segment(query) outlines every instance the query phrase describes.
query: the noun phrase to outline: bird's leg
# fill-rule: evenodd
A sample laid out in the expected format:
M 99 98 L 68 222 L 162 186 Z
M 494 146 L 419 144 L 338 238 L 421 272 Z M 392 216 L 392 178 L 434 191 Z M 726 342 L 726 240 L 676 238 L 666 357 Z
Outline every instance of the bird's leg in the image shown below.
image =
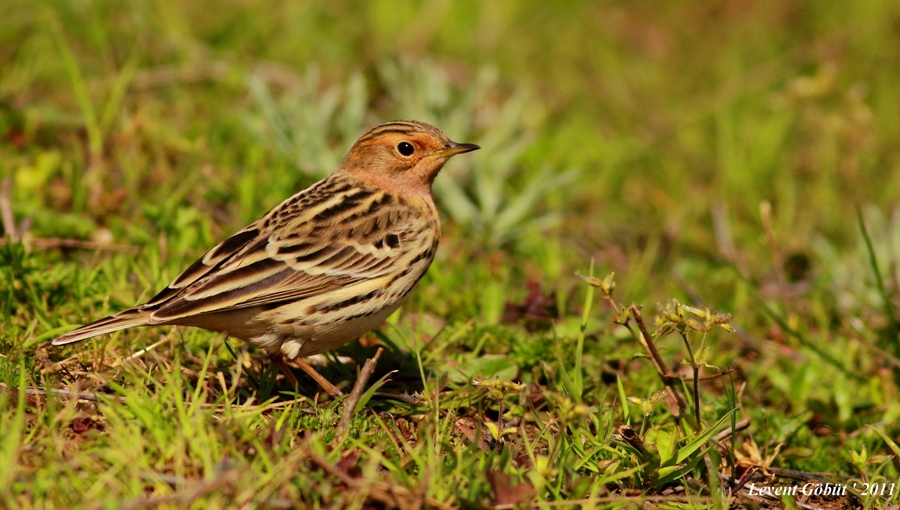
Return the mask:
M 297 358 L 291 362 L 305 372 L 334 398 L 340 397 L 344 394 L 314 369 L 314 368 L 301 358 Z M 292 384 L 299 386 L 299 383 L 290 368 L 290 364 L 286 361 L 282 355 L 276 354 L 269 354 L 270 359 L 273 363 Z
M 298 357 L 291 361 L 293 364 L 304 371 L 334 398 L 342 396 L 342 392 L 320 374 L 302 358 Z
M 271 361 L 292 384 L 299 387 L 299 383 L 298 381 L 292 372 L 289 365 L 285 361 L 282 355 L 278 354 L 270 354 L 269 356 Z

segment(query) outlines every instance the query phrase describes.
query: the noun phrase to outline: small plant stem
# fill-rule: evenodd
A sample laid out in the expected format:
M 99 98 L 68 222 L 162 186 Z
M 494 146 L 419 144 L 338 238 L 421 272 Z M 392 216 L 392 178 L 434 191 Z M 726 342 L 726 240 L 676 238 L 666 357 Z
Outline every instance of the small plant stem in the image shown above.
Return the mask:
M 693 391 L 695 418 L 698 432 L 702 431 L 703 427 L 701 419 L 699 384 L 699 366 L 693 366 Z
M 616 302 L 611 296 L 612 295 L 604 295 L 604 299 L 608 302 L 617 316 L 622 314 L 622 310 Z
M 635 335 L 629 326 L 629 329 L 632 333 L 640 342 L 648 353 L 663 383 L 670 398 L 677 403 L 679 413 L 678 417 L 679 421 L 686 411 L 686 403 L 680 393 L 674 388 L 673 381 L 679 378 L 666 367 L 647 330 L 640 312 L 640 307 L 632 303 L 630 308 L 641 335 Z
M 641 335 L 636 335 L 644 348 L 648 352 L 649 356 L 658 372 L 665 382 L 669 382 L 669 380 L 677 377 L 668 370 L 652 340 L 650 335 L 644 323 L 638 306 L 633 304 L 631 308 L 632 313 Z
M 362 396 L 365 386 L 372 374 L 378 361 L 382 355 L 383 349 L 379 347 L 374 356 L 366 361 L 352 389 L 350 394 L 344 402 L 344 409 L 335 434 L 335 442 L 339 444 L 342 440 L 349 427 L 352 418 L 355 413 L 358 403 Z
M 679 333 L 683 340 L 687 350 L 693 372 L 693 403 L 697 432 L 702 431 L 702 424 L 700 416 L 700 399 L 699 390 L 700 376 L 699 372 L 700 368 L 695 358 L 693 350 L 687 337 L 686 333 L 682 329 Z
M 565 440 L 566 436 L 566 432 L 569 424 L 567 416 L 563 416 L 560 422 L 559 431 L 558 437 L 556 437 L 556 441 L 553 445 L 551 450 L 548 456 L 549 459 L 556 459 Z M 548 438 L 551 437 L 548 432 Z
M 503 407 L 504 401 L 504 396 L 506 395 L 502 394 L 498 400 L 498 428 L 499 434 L 502 438 L 502 433 L 504 428 L 504 424 L 503 415 L 504 411 Z M 495 438 L 499 443 L 500 437 Z
M 593 304 L 594 286 L 588 286 L 587 289 L 583 314 L 576 345 L 574 374 L 572 378 L 575 386 L 575 393 L 573 396 L 577 404 L 582 402 L 584 388 L 583 371 L 583 354 L 585 335 L 587 324 Z M 594 262 L 592 258 L 589 271 L 589 277 L 593 277 L 594 269 Z

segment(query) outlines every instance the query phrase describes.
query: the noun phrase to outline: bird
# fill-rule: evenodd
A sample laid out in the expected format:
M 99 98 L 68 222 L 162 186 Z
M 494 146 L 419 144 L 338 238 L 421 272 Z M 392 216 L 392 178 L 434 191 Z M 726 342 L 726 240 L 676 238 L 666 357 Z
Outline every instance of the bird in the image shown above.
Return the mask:
M 149 301 L 80 327 L 55 338 L 51 345 L 59 346 L 132 327 L 166 325 L 190 326 L 227 334 L 260 348 L 294 384 L 288 361 L 305 371 L 334 398 L 342 393 L 303 359 L 338 347 L 381 325 L 405 300 L 433 262 L 440 237 L 440 219 L 432 195 L 432 182 L 450 157 L 480 149 L 477 144 L 452 142 L 442 130 L 423 122 L 402 120 L 383 123 L 368 130 L 352 145 L 342 162 L 326 177 L 283 201 L 257 220 L 221 242 L 188 267 Z

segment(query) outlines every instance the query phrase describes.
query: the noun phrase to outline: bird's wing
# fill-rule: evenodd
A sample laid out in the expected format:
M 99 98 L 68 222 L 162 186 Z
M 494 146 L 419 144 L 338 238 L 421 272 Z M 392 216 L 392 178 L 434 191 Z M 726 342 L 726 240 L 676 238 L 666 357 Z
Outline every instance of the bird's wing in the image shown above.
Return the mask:
M 282 223 L 280 227 L 265 233 L 266 220 L 272 213 L 220 244 L 187 269 L 164 290 L 140 309 L 152 311 L 149 323 L 171 322 L 185 317 L 236 308 L 243 308 L 304 299 L 350 287 L 361 282 L 379 279 L 403 267 L 403 259 L 409 257 L 411 244 L 417 240 L 418 230 L 409 228 L 409 215 L 418 215 L 417 211 L 398 208 L 366 208 L 354 214 L 353 209 L 342 206 L 339 217 L 321 211 L 313 216 L 303 214 Z

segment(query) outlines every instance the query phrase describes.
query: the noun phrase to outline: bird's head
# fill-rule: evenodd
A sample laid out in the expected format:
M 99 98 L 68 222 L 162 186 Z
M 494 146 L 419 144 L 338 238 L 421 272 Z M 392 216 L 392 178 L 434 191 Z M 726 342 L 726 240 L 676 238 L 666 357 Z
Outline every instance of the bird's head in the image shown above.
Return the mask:
M 428 124 L 414 121 L 393 121 L 374 127 L 366 133 L 353 145 L 341 164 L 340 169 L 365 181 L 390 191 L 406 194 L 430 194 L 432 182 L 446 161 L 454 155 L 479 149 L 478 145 L 451 141 L 444 132 Z

